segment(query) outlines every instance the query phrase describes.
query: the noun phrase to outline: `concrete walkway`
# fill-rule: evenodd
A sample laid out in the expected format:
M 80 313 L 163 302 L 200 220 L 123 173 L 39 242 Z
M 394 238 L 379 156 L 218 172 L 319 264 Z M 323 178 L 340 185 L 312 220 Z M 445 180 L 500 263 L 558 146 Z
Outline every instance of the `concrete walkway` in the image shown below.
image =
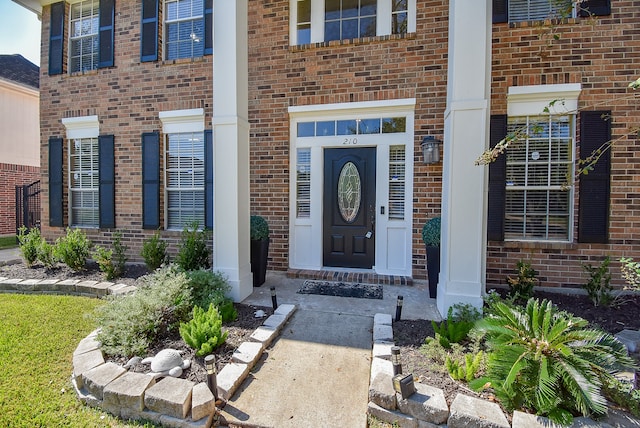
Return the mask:
M 366 427 L 366 415 L 367 409 L 373 321 L 371 317 L 310 310 L 298 310 L 284 328 L 280 337 L 268 351 L 240 388 L 223 409 L 222 414 L 228 422 L 240 422 L 255 426 L 278 427 Z

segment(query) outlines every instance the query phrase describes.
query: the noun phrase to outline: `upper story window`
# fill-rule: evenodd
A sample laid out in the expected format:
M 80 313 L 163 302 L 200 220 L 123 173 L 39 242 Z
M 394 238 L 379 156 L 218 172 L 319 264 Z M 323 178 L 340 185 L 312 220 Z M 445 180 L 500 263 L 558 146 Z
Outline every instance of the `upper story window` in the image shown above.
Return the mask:
M 508 4 L 509 22 L 534 21 L 538 20 L 566 18 L 573 16 L 573 2 L 570 0 L 510 0 Z
M 164 12 L 165 22 L 165 55 L 166 59 L 188 58 L 202 56 L 204 55 L 205 39 L 205 31 L 204 4 L 203 0 L 165 0 L 165 8 Z
M 74 72 L 90 70 L 98 68 L 98 54 L 99 4 L 98 0 L 87 0 L 71 5 L 70 12 L 69 55 L 69 71 Z
M 290 0 L 291 14 L 290 32 L 292 45 L 299 45 L 313 43 L 397 34 L 403 34 L 415 31 L 416 0 Z

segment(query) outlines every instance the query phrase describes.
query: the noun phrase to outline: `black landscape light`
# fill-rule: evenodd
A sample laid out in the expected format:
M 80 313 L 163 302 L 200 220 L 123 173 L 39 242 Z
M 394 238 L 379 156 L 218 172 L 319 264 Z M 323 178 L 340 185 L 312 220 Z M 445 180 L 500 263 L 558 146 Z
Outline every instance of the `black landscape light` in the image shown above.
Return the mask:
M 276 310 L 278 306 L 276 293 L 275 288 L 273 285 L 270 289 L 272 302 L 272 306 L 274 311 Z
M 392 379 L 394 391 L 401 394 L 402 398 L 405 399 L 409 397 L 416 392 L 415 384 L 414 383 L 412 374 L 402 375 L 404 374 L 398 374 L 394 375 Z
M 397 298 L 397 303 L 396 310 L 395 321 L 400 321 L 401 317 L 402 310 L 403 304 L 403 296 L 399 295 Z
M 394 376 L 400 374 L 402 374 L 402 368 L 400 358 L 400 348 L 397 346 L 392 346 L 391 349 L 391 360 L 393 367 L 393 374 Z
M 215 356 L 211 354 L 205 357 L 204 360 L 205 368 L 207 372 L 207 384 L 209 388 L 213 394 L 214 400 L 218 401 L 217 381 L 217 377 L 215 363 Z

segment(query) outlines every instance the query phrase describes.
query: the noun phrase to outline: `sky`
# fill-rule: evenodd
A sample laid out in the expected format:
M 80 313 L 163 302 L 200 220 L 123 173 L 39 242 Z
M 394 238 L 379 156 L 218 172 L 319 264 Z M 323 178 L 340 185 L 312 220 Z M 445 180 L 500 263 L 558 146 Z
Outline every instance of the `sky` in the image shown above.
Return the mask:
M 40 34 L 41 24 L 36 15 L 36 14 L 19 5 L 12 0 L 0 0 L 0 54 L 19 54 L 38 66 L 40 65 Z

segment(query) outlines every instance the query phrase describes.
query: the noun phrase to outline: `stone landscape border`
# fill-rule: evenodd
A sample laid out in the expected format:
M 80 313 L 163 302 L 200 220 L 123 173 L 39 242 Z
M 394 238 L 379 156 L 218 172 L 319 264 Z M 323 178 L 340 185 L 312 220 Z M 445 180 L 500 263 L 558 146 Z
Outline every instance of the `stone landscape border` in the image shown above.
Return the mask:
M 123 419 L 145 419 L 168 427 L 185 428 L 209 428 L 215 421 L 215 402 L 207 384 L 167 377 L 158 382 L 150 376 L 131 372 L 116 364 L 105 362 L 95 330 L 81 341 L 73 354 L 72 383 L 80 400 L 89 406 L 98 407 Z M 393 367 L 391 361 L 391 348 L 394 344 L 391 314 L 376 314 L 374 318 L 372 356 L 369 393 L 368 414 L 400 428 L 543 428 L 557 427 L 546 418 L 515 411 L 510 425 L 501 409 L 496 403 L 458 393 L 449 409 L 442 390 L 422 383 L 415 383 L 416 393 L 405 399 L 392 388 Z M 279 334 L 282 328 L 296 310 L 296 305 L 283 304 L 250 335 L 250 341 L 242 343 L 233 354 L 232 361 L 218 373 L 217 382 L 219 397 L 228 400 L 237 390 L 265 350 Z M 0 293 L 53 294 L 98 297 L 133 292 L 137 287 L 109 282 L 51 279 L 37 280 L 0 277 Z M 640 421 L 621 411 L 610 409 L 609 416 L 603 421 L 594 421 L 588 418 L 575 418 L 572 427 L 590 428 L 640 427 Z M 625 330 L 616 336 L 634 353 L 640 349 L 640 331 Z

